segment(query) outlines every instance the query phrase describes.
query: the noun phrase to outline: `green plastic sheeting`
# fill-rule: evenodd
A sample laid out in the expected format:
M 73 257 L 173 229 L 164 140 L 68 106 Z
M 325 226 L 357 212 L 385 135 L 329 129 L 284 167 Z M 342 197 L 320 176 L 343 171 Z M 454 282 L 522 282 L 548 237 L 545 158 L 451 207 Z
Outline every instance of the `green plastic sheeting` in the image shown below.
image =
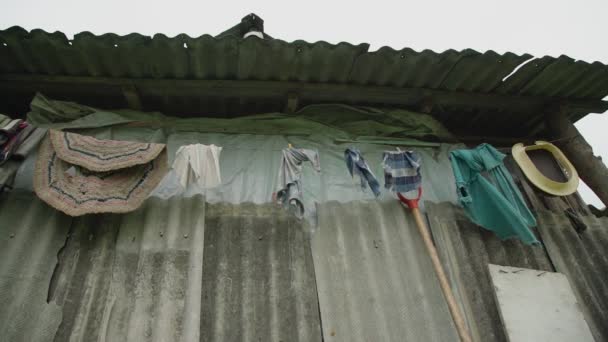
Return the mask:
M 70 102 L 51 100 L 38 93 L 31 103 L 31 110 L 28 114 L 28 121 L 39 127 L 62 129 L 87 129 L 121 125 L 128 128 L 142 128 L 161 129 L 167 136 L 174 133 L 185 132 L 283 135 L 322 135 L 338 139 L 356 139 L 363 136 L 366 140 L 426 138 L 441 140 L 453 140 L 451 133 L 430 115 L 402 110 L 382 110 L 370 108 L 359 108 L 343 105 L 312 105 L 305 107 L 295 114 L 270 113 L 226 119 L 222 118 L 181 118 L 166 116 L 157 112 L 141 112 L 130 110 L 118 110 L 106 111 Z
M 459 199 L 470 219 L 477 224 L 496 233 L 499 238 L 503 239 L 518 237 L 526 244 L 539 244 L 530 228 L 536 226 L 536 220 L 526 205 L 524 199 L 515 184 L 510 174 L 502 162 L 505 156 L 489 144 L 483 144 L 474 149 L 451 151 L 450 157 L 456 183 Z M 488 178 L 484 177 L 483 172 L 487 172 Z

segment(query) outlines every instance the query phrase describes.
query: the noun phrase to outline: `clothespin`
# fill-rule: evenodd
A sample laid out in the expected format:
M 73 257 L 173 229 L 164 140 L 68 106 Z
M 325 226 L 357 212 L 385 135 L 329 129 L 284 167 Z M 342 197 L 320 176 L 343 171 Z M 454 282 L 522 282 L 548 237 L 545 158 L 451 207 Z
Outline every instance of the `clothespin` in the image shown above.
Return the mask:
M 288 143 L 288 148 L 291 149 L 292 148 L 292 144 L 290 143 Z

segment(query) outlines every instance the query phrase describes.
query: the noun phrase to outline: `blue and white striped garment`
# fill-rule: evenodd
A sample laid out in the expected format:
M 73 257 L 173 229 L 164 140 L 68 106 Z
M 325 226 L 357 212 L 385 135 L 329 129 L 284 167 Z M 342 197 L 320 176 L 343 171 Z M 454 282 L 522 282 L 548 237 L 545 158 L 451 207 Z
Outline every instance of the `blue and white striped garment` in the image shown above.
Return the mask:
M 421 179 L 420 168 L 421 160 L 418 154 L 413 151 L 385 151 L 383 154 L 383 165 L 385 176 L 385 188 L 395 192 L 403 193 L 418 189 L 421 185 Z
M 365 189 L 367 184 L 377 198 L 380 194 L 380 185 L 370 168 L 358 149 L 351 147 L 346 149 L 344 153 L 346 165 L 348 170 L 352 177 L 356 175 L 359 177 L 362 190 Z

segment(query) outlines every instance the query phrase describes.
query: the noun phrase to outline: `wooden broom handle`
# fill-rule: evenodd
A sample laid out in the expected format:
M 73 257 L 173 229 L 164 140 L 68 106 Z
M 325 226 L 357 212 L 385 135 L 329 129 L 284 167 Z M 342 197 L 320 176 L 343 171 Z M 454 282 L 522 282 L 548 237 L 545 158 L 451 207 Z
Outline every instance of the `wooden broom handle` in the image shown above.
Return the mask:
M 464 320 L 453 294 L 445 273 L 440 261 L 436 248 L 434 246 L 427 228 L 419 209 L 416 207 L 411 209 L 413 213 L 416 224 L 432 261 L 434 269 L 439 279 L 440 284 L 451 314 L 459 335 L 462 342 L 472 342 L 472 339 L 468 331 Z

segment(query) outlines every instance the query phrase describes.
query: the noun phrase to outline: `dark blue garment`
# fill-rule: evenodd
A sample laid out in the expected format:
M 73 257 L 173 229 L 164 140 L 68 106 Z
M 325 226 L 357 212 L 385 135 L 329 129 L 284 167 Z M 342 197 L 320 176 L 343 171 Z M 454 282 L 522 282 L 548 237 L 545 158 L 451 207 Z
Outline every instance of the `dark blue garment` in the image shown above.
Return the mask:
M 405 193 L 410 191 L 417 190 L 421 185 L 420 162 L 420 158 L 416 152 L 412 151 L 385 151 L 383 154 L 383 164 L 385 176 L 385 188 L 395 192 Z
M 377 198 L 380 194 L 380 185 L 375 176 L 370 169 L 369 166 L 363 157 L 358 149 L 354 148 L 349 148 L 344 151 L 345 160 L 348 170 L 353 178 L 356 175 L 358 175 L 360 179 L 362 189 L 366 189 L 366 182 L 374 194 Z

